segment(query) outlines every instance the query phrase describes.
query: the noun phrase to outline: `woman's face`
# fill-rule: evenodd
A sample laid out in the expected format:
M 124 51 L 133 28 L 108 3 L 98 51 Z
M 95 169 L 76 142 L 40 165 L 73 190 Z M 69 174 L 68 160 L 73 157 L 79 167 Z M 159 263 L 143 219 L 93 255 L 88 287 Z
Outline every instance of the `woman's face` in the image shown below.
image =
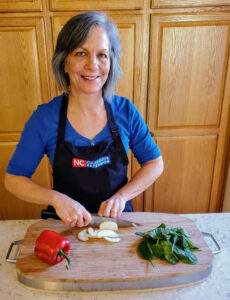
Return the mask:
M 91 32 L 84 44 L 77 48 L 71 53 L 67 57 L 65 67 L 65 72 L 67 72 L 69 76 L 70 82 L 70 87 L 72 92 L 74 91 L 78 93 L 89 94 L 93 94 L 97 95 L 102 93 L 102 88 L 107 79 L 109 73 L 110 67 L 109 40 L 105 30 L 102 27 L 96 26 L 91 30 Z

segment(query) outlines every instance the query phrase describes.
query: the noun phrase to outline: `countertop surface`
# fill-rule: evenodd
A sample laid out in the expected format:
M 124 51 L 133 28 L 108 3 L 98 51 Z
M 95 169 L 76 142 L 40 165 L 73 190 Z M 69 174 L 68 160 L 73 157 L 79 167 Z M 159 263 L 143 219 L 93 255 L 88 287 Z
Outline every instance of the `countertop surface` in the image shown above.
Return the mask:
M 71 292 L 50 292 L 33 289 L 25 286 L 18 281 L 16 271 L 15 264 L 6 262 L 5 258 L 10 244 L 14 241 L 23 239 L 28 227 L 32 224 L 39 220 L 14 220 L 0 221 L 0 299 L 9 300 L 17 299 L 30 300 L 48 299 L 53 300 L 59 299 L 64 300 L 70 299 L 83 300 L 89 299 L 98 300 L 116 299 L 123 300 L 133 300 L 137 299 L 144 300 L 148 300 L 152 299 L 157 300 L 172 300 L 170 299 L 187 300 L 193 299 L 202 300 L 215 300 L 222 299 L 220 300 L 230 299 L 230 213 L 213 213 L 209 214 L 187 214 L 183 215 L 193 220 L 201 231 L 210 233 L 214 236 L 221 248 L 221 252 L 214 255 L 213 268 L 211 274 L 203 281 L 190 286 L 160 290 L 136 291 L 97 292 L 93 293 Z M 216 246 L 209 237 L 205 238 L 208 244 L 212 250 L 216 250 Z

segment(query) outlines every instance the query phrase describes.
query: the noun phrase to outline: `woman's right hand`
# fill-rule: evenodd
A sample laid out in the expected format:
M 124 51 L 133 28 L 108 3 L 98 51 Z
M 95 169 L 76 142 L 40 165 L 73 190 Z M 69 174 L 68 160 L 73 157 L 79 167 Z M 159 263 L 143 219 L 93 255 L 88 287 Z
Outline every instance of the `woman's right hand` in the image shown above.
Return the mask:
M 24 176 L 13 175 L 6 173 L 4 179 L 4 184 L 6 189 L 18 198 L 31 203 L 35 203 L 43 205 L 51 205 L 55 208 L 58 215 L 63 221 L 65 225 L 73 227 L 76 226 L 80 227 L 85 226 L 89 224 L 91 220 L 91 216 L 89 212 L 78 202 L 74 200 L 66 195 L 57 191 L 51 189 L 45 188 L 28 178 Z
M 91 215 L 80 203 L 65 195 L 55 191 L 58 194 L 58 198 L 57 196 L 53 205 L 55 209 L 57 214 L 61 219 L 66 226 L 75 227 L 75 226 L 80 227 L 86 226 L 90 223 L 91 219 Z

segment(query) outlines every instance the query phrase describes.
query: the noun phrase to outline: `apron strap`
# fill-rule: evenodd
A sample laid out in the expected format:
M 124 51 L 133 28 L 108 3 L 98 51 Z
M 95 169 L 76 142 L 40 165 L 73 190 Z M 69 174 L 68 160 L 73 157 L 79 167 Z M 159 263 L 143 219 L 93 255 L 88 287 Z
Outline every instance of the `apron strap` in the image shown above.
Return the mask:
M 104 100 L 105 107 L 107 112 L 109 124 L 110 126 L 112 136 L 116 146 L 116 148 L 121 154 L 121 158 L 124 165 L 128 165 L 129 162 L 125 149 L 119 133 L 120 130 L 114 119 L 114 116 L 112 111 L 111 104 L 106 100 Z
M 67 114 L 68 100 L 68 96 L 65 94 L 63 94 L 61 106 L 59 117 L 58 135 L 57 140 L 57 144 L 64 141 L 65 133 L 66 122 Z

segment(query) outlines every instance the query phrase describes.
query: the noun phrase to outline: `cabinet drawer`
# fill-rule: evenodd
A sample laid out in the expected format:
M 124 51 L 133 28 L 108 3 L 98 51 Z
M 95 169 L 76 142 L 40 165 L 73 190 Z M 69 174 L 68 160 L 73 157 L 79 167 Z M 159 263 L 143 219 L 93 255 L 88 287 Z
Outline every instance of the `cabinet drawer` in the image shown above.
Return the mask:
M 0 12 L 17 12 L 24 11 L 22 12 L 29 11 L 42 11 L 42 5 L 41 1 L 43 0 L 24 0 L 20 1 L 6 0 L 1 0 L 0 3 Z
M 108 0 L 92 0 L 88 1 L 82 0 L 51 0 L 50 3 L 50 10 L 57 11 L 62 11 L 83 10 L 105 10 L 112 9 L 116 10 L 123 9 L 142 9 L 144 6 L 144 0 L 135 0 L 137 1 L 129 0 L 118 0 L 114 1 Z
M 208 7 L 219 6 L 225 6 L 230 5 L 230 0 L 204 0 L 200 1 L 194 0 L 152 0 L 151 3 L 151 8 L 169 8 L 188 7 L 205 7 L 210 6 Z

